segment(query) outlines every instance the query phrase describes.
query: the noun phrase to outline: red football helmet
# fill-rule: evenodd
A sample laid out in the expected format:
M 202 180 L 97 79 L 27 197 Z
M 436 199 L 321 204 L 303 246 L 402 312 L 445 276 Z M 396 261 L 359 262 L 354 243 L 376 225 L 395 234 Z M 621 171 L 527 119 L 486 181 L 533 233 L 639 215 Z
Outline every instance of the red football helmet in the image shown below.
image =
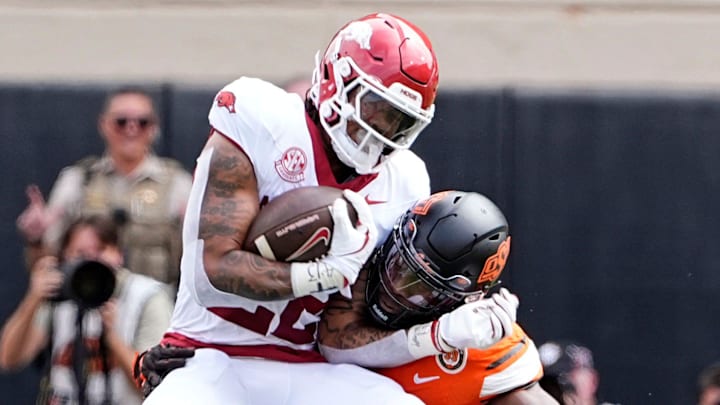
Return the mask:
M 387 14 L 372 14 L 348 23 L 334 36 L 322 58 L 317 60 L 310 94 L 310 98 L 318 109 L 321 124 L 331 138 L 333 148 L 342 162 L 351 167 L 361 174 L 375 172 L 391 152 L 409 148 L 422 130 L 430 123 L 434 113 L 434 103 L 438 81 L 438 67 L 436 58 L 429 39 L 418 27 L 399 17 Z

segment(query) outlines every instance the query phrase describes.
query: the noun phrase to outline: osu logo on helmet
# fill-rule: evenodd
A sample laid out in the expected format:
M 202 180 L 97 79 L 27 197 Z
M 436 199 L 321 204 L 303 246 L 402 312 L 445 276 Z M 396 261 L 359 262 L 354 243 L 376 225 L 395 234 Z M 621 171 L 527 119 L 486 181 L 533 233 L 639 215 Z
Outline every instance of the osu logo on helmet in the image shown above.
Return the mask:
M 227 108 L 230 113 L 236 113 L 235 107 L 236 97 L 232 92 L 226 91 L 221 91 L 216 98 L 218 107 L 223 107 Z

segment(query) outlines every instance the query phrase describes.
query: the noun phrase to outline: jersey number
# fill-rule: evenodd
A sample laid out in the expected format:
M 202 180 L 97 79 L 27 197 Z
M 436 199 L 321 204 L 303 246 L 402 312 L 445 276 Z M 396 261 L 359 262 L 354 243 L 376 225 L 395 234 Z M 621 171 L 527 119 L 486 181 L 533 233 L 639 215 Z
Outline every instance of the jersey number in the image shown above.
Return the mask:
M 299 321 L 304 310 L 315 316 L 320 316 L 325 304 L 309 295 L 298 299 L 291 300 L 279 315 L 278 325 L 270 331 L 271 322 L 276 314 L 268 308 L 258 305 L 254 313 L 241 308 L 214 307 L 208 309 L 213 313 L 230 322 L 262 335 L 272 335 L 276 337 L 298 345 L 314 343 L 317 326 L 316 322 L 305 325 L 303 329 L 299 329 L 293 326 Z

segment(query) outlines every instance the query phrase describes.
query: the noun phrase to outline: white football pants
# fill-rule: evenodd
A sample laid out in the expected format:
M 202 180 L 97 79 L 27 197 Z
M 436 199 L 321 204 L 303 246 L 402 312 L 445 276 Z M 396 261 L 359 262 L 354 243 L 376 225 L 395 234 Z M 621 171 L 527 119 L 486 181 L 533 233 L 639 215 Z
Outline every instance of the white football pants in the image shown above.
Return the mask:
M 288 363 L 252 358 L 231 358 L 224 353 L 214 349 L 198 349 L 185 367 L 172 371 L 142 404 L 149 405 L 326 405 L 365 405 L 372 404 L 413 405 L 424 404 L 418 398 L 405 392 L 395 381 L 358 366 L 346 364 L 312 363 Z

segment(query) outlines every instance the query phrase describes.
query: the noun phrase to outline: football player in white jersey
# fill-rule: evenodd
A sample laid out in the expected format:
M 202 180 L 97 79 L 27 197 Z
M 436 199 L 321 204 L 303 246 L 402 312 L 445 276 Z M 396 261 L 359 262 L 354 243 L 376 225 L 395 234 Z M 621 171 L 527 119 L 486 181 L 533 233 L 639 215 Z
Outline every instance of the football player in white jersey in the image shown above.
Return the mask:
M 318 59 L 307 101 L 262 80 L 244 77 L 229 84 L 217 94 L 209 114 L 211 134 L 198 159 L 183 229 L 183 254 L 179 291 L 171 326 L 161 343 L 169 346 L 198 348 L 187 366 L 170 374 L 147 400 L 148 404 L 182 403 L 285 404 L 363 403 L 413 404 L 422 403 L 391 380 L 351 364 L 328 365 L 316 349 L 316 325 L 331 294 L 341 293 L 348 296 L 361 268 L 379 240 L 384 240 L 397 218 L 417 200 L 429 196 L 429 179 L 423 161 L 408 149 L 433 116 L 439 69 L 429 40 L 420 29 L 398 16 L 374 14 L 347 23 L 332 39 L 322 58 Z M 318 261 L 306 263 L 280 263 L 240 250 L 248 228 L 263 203 L 295 187 L 321 185 L 341 188 L 358 213 L 360 225 L 352 226 L 340 198 L 333 209 L 335 231 L 328 255 Z M 501 310 L 497 306 L 483 309 L 486 318 Z
M 316 61 L 313 83 L 306 101 L 262 80 L 242 76 L 219 91 L 208 114 L 212 132 L 197 162 L 183 228 L 183 254 L 177 302 L 170 327 L 162 344 L 199 349 L 185 368 L 171 373 L 147 400 L 148 404 L 185 403 L 227 404 L 420 403 L 391 380 L 353 365 L 329 365 L 316 350 L 316 325 L 331 294 L 346 293 L 378 241 L 386 237 L 396 219 L 416 201 L 429 195 L 429 180 L 423 161 L 408 149 L 433 116 L 438 77 L 437 61 L 427 36 L 417 27 L 402 18 L 386 14 L 372 14 L 345 24 L 333 38 L 323 56 Z M 332 211 L 336 230 L 327 256 L 315 262 L 293 264 L 271 261 L 241 249 L 244 238 L 263 201 L 268 201 L 294 187 L 324 185 L 349 190 L 344 194 L 358 212 L 360 226 L 352 226 L 340 198 Z

